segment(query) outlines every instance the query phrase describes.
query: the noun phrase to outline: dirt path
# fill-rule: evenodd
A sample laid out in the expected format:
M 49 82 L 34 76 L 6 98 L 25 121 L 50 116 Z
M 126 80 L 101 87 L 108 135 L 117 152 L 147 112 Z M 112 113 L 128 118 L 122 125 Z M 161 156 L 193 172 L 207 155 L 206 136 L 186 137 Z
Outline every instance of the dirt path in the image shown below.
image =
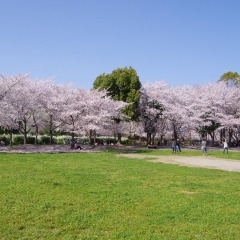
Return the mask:
M 240 161 L 228 160 L 223 160 L 218 158 L 214 158 L 209 156 L 189 157 L 173 156 L 144 156 L 140 154 L 122 154 L 118 155 L 121 156 L 133 158 L 144 159 L 148 161 L 155 162 L 160 162 L 170 164 L 177 164 L 181 166 L 201 167 L 206 168 L 218 169 L 228 171 L 233 171 L 240 172 Z

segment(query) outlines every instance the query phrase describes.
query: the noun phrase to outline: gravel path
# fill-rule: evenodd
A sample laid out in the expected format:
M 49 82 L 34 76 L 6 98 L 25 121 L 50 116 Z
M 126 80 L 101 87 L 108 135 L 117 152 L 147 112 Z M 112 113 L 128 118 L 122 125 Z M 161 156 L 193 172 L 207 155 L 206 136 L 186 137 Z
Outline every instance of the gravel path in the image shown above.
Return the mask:
M 228 171 L 233 171 L 240 172 L 240 161 L 230 160 L 223 160 L 218 158 L 214 158 L 209 156 L 189 157 L 173 156 L 144 156 L 140 154 L 120 154 L 120 156 L 123 156 L 133 158 L 144 159 L 148 161 L 155 162 L 160 162 L 170 164 L 177 164 L 181 166 L 201 167 L 206 168 L 218 169 Z

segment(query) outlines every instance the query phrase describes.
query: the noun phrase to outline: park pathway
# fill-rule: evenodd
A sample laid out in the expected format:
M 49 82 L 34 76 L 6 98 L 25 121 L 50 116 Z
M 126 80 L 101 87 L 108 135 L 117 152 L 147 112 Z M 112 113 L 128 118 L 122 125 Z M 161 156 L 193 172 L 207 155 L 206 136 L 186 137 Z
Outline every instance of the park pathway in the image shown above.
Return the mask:
M 155 162 L 160 162 L 168 164 L 177 164 L 181 166 L 185 166 L 198 167 L 207 168 L 218 169 L 228 171 L 233 171 L 240 172 L 240 161 L 234 160 L 228 160 L 216 158 L 208 156 L 204 156 L 184 157 L 176 155 L 172 156 L 149 156 L 138 154 L 121 154 L 118 156 L 123 156 L 133 158 L 143 159 L 148 161 Z

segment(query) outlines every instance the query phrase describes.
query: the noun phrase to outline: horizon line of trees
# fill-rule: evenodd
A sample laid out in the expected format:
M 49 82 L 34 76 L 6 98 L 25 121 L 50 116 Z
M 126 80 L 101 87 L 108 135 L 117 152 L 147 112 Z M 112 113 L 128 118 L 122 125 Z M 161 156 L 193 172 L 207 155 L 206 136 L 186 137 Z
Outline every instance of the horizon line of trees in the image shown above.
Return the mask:
M 74 89 L 69 85 L 53 83 L 53 79 L 31 80 L 29 74 L 5 77 L 0 74 L 0 126 L 8 131 L 10 135 L 16 129 L 23 134 L 25 143 L 29 133 L 34 134 L 37 143 L 38 135 L 43 132 L 47 132 L 51 140 L 55 131 L 70 133 L 73 143 L 75 136 L 84 135 L 94 139 L 98 135 L 117 135 L 120 141 L 122 135 L 133 137 L 147 137 L 147 144 L 153 143 L 156 137 L 161 142 L 165 139 L 186 139 L 191 140 L 203 137 L 209 137 L 213 143 L 227 136 L 230 143 L 234 139 L 238 144 L 240 137 L 240 79 L 238 73 L 229 72 L 222 75 L 217 83 L 177 87 L 170 87 L 163 81 L 158 81 L 142 85 L 136 71 L 132 67 L 118 68 L 109 74 L 103 74 L 97 77 L 93 84 L 93 89 L 89 90 L 78 88 Z

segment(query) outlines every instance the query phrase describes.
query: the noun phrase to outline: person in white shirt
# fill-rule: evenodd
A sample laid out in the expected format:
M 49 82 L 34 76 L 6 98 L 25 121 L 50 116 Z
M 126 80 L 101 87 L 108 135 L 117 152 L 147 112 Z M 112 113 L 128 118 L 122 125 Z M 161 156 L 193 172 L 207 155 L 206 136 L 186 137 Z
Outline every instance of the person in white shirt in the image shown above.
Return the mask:
M 224 137 L 223 142 L 223 153 L 225 153 L 225 150 L 228 154 L 228 144 L 226 139 Z

